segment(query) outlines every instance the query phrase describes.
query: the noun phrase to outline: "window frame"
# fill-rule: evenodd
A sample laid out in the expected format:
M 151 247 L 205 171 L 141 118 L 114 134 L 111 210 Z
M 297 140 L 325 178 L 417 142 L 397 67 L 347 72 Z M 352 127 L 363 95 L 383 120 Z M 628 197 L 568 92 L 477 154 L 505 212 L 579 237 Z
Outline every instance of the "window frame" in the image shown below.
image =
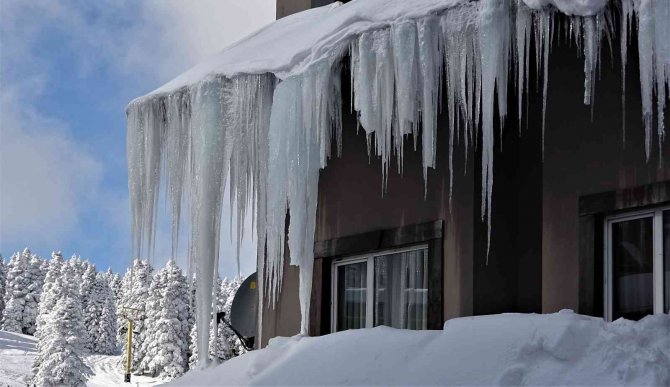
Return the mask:
M 331 333 L 337 332 L 337 321 L 338 291 L 337 287 L 338 281 L 338 267 L 364 262 L 367 264 L 366 281 L 366 313 L 365 328 L 370 328 L 374 327 L 374 264 L 375 258 L 386 255 L 395 254 L 412 251 L 426 250 L 426 259 L 429 259 L 430 246 L 427 242 L 413 245 L 397 248 L 379 250 L 370 252 L 337 258 L 331 262 L 331 288 L 330 329 Z M 427 287 L 429 286 L 428 273 L 426 272 L 425 282 Z
M 670 206 L 666 206 L 657 207 L 623 212 L 612 215 L 606 216 L 604 220 L 603 241 L 604 239 L 603 253 L 604 251 L 603 274 L 604 315 L 605 321 L 612 321 L 613 311 L 613 249 L 611 248 L 612 234 L 612 225 L 623 222 L 640 219 L 652 218 L 652 254 L 653 270 L 652 274 L 653 284 L 653 314 L 663 313 L 664 301 L 664 292 L 663 231 L 663 215 L 664 211 L 670 211 Z

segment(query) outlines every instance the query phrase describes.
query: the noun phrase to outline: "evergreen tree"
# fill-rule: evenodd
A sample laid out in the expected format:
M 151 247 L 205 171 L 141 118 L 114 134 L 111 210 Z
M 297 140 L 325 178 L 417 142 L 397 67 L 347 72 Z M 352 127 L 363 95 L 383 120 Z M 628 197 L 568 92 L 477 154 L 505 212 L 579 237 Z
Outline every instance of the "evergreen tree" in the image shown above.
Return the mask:
M 82 265 L 84 268 L 84 272 L 80 282 L 79 289 L 80 300 L 82 308 L 84 320 L 84 326 L 87 333 L 84 338 L 84 346 L 88 351 L 93 352 L 95 338 L 88 335 L 90 333 L 94 333 L 97 328 L 99 316 L 97 313 L 101 313 L 101 308 L 97 309 L 100 305 L 98 304 L 99 300 L 94 299 L 100 295 L 94 292 L 94 288 L 96 285 L 96 271 L 95 266 L 87 262 Z M 91 308 L 91 312 L 89 315 L 89 304 L 96 304 Z
M 22 327 L 22 318 L 25 301 L 24 299 L 28 284 L 24 282 L 24 273 L 28 265 L 29 250 L 26 248 L 22 254 L 18 252 L 12 255 L 7 266 L 6 289 L 4 300 L 5 306 L 3 313 L 2 326 L 2 330 L 21 333 Z
M 9 331 L 27 334 L 34 334 L 36 327 L 36 319 L 38 312 L 38 305 L 44 279 L 43 273 L 41 268 L 43 260 L 32 254 L 27 247 L 22 253 L 17 253 L 13 255 L 8 266 L 5 300 L 5 309 L 3 313 L 3 329 Z
M 148 371 L 148 363 L 150 359 L 146 358 L 146 355 L 155 338 L 155 325 L 159 318 L 161 306 L 162 290 L 166 285 L 166 272 L 164 268 L 153 275 L 149 289 L 145 305 L 145 318 L 144 322 L 147 333 L 147 336 L 138 350 L 134 355 L 138 360 L 139 364 L 136 370 L 137 374 L 142 374 Z
M 0 316 L 2 316 L 5 306 L 4 297 L 6 289 L 6 280 L 7 268 L 5 264 L 4 259 L 0 253 Z
M 81 321 L 81 305 L 79 299 L 79 287 L 76 285 L 78 280 L 76 264 L 73 259 L 63 262 L 60 253 L 54 253 L 50 262 L 50 270 L 47 274 L 48 291 L 44 292 L 40 304 L 40 314 L 38 317 L 38 330 L 37 355 L 33 363 L 33 374 L 36 375 L 42 363 L 44 357 L 47 353 L 44 348 L 48 342 L 49 330 L 54 319 L 55 319 L 54 312 L 59 301 L 68 298 L 73 299 L 79 309 L 77 312 L 77 318 Z M 82 341 L 85 337 L 83 328 L 78 337 Z
M 50 318 L 43 330 L 34 367 L 33 383 L 38 386 L 85 386 L 86 378 L 91 372 L 82 359 L 83 342 L 81 338 L 84 331 L 81 315 L 81 305 L 78 299 L 72 295 L 65 293 L 57 302 Z
M 145 311 L 146 301 L 149 295 L 149 291 L 152 275 L 152 267 L 147 261 L 135 260 L 133 264 L 132 274 L 127 272 L 127 289 L 124 293 L 122 301 L 122 307 L 127 307 L 135 309 L 133 313 L 138 317 L 134 322 L 134 331 L 136 332 L 133 337 L 133 352 L 132 365 L 135 370 L 138 366 L 143 354 L 140 351 L 147 333 L 147 329 L 145 325 Z M 125 343 L 127 331 L 121 334 L 121 342 Z M 124 345 L 123 350 L 123 356 L 126 357 L 126 349 Z
M 26 334 L 33 335 L 36 330 L 36 320 L 38 313 L 38 308 L 46 272 L 46 268 L 45 261 L 35 255 L 31 255 L 26 273 L 26 282 L 29 283 L 28 291 L 25 297 L 25 301 L 23 313 L 23 324 L 22 331 Z
M 140 372 L 147 372 L 155 376 L 167 378 L 173 378 L 182 375 L 187 369 L 187 356 L 189 341 L 189 291 L 186 279 L 182 272 L 172 260 L 154 277 L 150 299 L 147 303 L 147 324 L 150 330 L 144 344 L 145 353 L 139 368 Z
M 36 328 L 37 328 L 35 336 L 39 337 L 41 329 L 47 321 L 49 313 L 54 309 L 60 293 L 55 288 L 61 286 L 61 271 L 64 264 L 64 261 L 60 252 L 52 252 L 52 258 L 49 264 L 45 279 L 38 309 L 38 315 L 36 319 Z
M 83 310 L 83 321 L 84 327 L 87 333 L 85 337 L 88 341 L 84 344 L 90 352 L 104 354 L 114 354 L 117 348 L 116 341 L 116 312 L 112 294 L 105 276 L 101 273 L 97 273 L 94 277 L 90 286 L 86 286 L 88 289 L 87 303 Z M 85 288 L 83 282 L 81 288 Z
M 120 301 L 122 293 L 122 281 L 120 276 L 118 273 L 114 273 L 109 281 L 109 285 L 111 290 L 114 297 L 115 302 L 117 303 Z

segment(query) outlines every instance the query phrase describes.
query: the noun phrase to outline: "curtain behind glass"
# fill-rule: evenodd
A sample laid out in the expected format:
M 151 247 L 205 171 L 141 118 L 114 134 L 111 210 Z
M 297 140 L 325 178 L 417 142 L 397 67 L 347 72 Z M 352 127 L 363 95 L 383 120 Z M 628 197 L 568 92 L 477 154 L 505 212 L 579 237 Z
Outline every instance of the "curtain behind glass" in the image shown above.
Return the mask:
M 663 242 L 663 253 L 664 257 L 663 261 L 664 279 L 664 307 L 663 311 L 670 314 L 670 210 L 663 211 L 663 228 L 662 232 Z
M 374 273 L 374 326 L 384 325 L 396 328 L 409 329 L 427 329 L 427 278 L 426 274 L 427 260 L 427 249 L 411 251 L 375 257 L 374 264 L 375 268 Z
M 337 281 L 337 321 L 336 330 L 339 331 L 350 329 L 364 328 L 366 324 L 367 278 L 367 262 L 361 262 L 338 266 Z
M 648 217 L 612 223 L 612 266 L 613 272 L 612 291 L 613 295 L 612 312 L 613 321 L 621 317 L 632 320 L 638 320 L 649 314 L 653 314 L 653 217 Z

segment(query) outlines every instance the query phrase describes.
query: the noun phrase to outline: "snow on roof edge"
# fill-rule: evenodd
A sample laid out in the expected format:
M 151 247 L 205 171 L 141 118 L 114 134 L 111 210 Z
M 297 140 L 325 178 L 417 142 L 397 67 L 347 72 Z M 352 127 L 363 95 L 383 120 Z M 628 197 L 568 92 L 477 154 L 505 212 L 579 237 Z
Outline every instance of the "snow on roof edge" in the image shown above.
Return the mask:
M 339 57 L 351 40 L 362 33 L 438 13 L 457 6 L 478 3 L 480 0 L 416 0 L 409 2 L 405 0 L 355 0 L 345 4 L 338 1 L 325 6 L 306 10 L 275 21 L 231 45 L 149 93 L 132 100 L 129 105 L 141 102 L 155 97 L 164 96 L 217 76 L 232 77 L 245 74 L 258 74 L 271 73 L 281 79 L 301 73 L 320 60 Z M 567 15 L 587 16 L 596 14 L 607 5 L 608 0 L 522 0 L 529 8 L 538 9 L 553 7 Z

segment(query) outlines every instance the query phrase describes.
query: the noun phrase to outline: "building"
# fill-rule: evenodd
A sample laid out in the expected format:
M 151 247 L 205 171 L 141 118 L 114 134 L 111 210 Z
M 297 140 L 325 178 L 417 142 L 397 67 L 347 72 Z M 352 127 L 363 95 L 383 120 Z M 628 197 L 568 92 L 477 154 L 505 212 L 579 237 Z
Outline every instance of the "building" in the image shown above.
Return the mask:
M 391 168 L 385 194 L 380 180 L 381 160 L 367 157 L 365 136 L 357 133 L 356 115 L 344 110 L 343 157 L 333 159 L 320 175 L 314 270 L 309 335 L 320 335 L 343 329 L 383 324 L 412 329 L 440 329 L 444 321 L 454 317 L 509 312 L 551 313 L 565 308 L 593 316 L 635 318 L 670 308 L 670 161 L 670 146 L 664 142 L 661 154 L 645 160 L 637 55 L 632 53 L 626 70 L 625 115 L 621 104 L 621 63 L 604 52 L 593 109 L 583 105 L 584 64 L 572 43 L 557 40 L 550 53 L 544 153 L 542 147 L 542 102 L 540 92 L 533 92 L 520 124 L 514 114 L 507 115 L 502 141 L 496 136 L 491 247 L 487 256 L 487 225 L 481 221 L 481 148 L 466 161 L 462 149 L 455 150 L 453 194 L 449 205 L 448 152 L 437 153 L 437 169 L 430 171 L 425 199 L 420 152 L 406 152 L 402 177 Z M 282 292 L 274 309 L 268 306 L 263 315 L 263 340 L 300 332 L 300 308 L 298 300 L 298 268 L 285 262 Z M 397 284 L 386 277 L 383 287 L 396 286 L 412 294 L 404 296 L 398 288 L 381 303 L 369 294 L 388 292 L 378 284 L 382 265 Z M 448 149 L 447 113 L 438 115 L 437 147 Z M 278 18 L 295 11 L 295 6 L 309 7 L 309 1 L 277 1 Z M 400 260 L 407 270 L 417 264 L 416 278 L 400 278 Z M 350 106 L 350 85 L 343 83 L 343 106 Z M 629 51 L 637 54 L 636 39 L 631 37 Z M 665 292 L 665 306 L 659 305 L 660 293 Z M 541 90 L 541 85 L 533 84 L 530 90 Z M 664 274 L 657 266 L 664 259 Z M 403 304 L 410 310 L 397 310 Z
M 660 21 L 670 14 L 667 3 L 642 0 L 564 2 L 565 9 L 529 9 L 524 1 L 357 0 L 349 4 L 319 8 L 282 19 L 129 106 L 129 174 L 134 231 L 141 250 L 142 234 L 152 236 L 152 217 L 164 148 L 171 168 L 183 168 L 190 159 L 195 172 L 188 182 L 173 170 L 168 175 L 171 194 L 193 185 L 197 205 L 191 219 L 202 290 L 212 289 L 209 276 L 216 262 L 218 220 L 212 215 L 221 201 L 220 180 L 230 166 L 230 185 L 242 200 L 255 199 L 259 241 L 259 272 L 263 304 L 259 329 L 261 347 L 273 336 L 320 335 L 344 329 L 382 325 L 410 329 L 440 329 L 445 321 L 454 317 L 509 312 L 551 313 L 565 308 L 608 319 L 640 317 L 670 310 L 670 144 L 662 139 L 670 88 L 670 26 Z M 316 0 L 277 0 L 278 17 L 323 4 Z M 330 134 L 338 138 L 341 118 L 341 155 L 336 155 Z M 202 310 L 200 318 L 205 324 L 210 312 Z M 247 192 L 251 181 L 257 191 Z

